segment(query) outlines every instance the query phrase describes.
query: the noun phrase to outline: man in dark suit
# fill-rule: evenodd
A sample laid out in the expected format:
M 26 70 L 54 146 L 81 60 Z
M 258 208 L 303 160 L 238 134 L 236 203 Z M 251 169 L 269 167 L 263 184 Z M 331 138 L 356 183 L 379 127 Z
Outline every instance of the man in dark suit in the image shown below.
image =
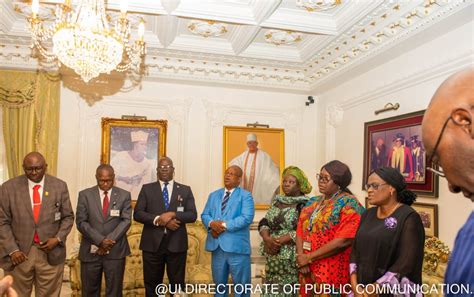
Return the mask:
M 131 224 L 131 194 L 127 191 L 113 186 L 115 177 L 114 170 L 110 165 L 102 164 L 97 168 L 96 173 L 97 186 L 83 190 L 79 194 L 76 217 L 77 228 L 83 236 L 80 244 L 79 257 L 81 265 L 82 296 L 100 296 L 102 271 L 105 275 L 106 287 L 106 296 L 115 297 L 122 297 L 122 292 L 125 263 L 125 257 L 131 254 L 126 234 Z
M 159 160 L 157 171 L 159 181 L 144 185 L 141 190 L 134 211 L 134 219 L 144 225 L 140 244 L 140 248 L 143 252 L 143 265 L 146 296 L 156 296 L 155 290 L 156 286 L 162 283 L 165 267 L 170 282 L 172 293 L 178 291 L 179 286 L 184 289 L 187 250 L 188 246 L 186 224 L 195 222 L 197 215 L 194 198 L 190 187 L 173 181 L 174 171 L 173 163 L 170 158 L 164 157 Z
M 20 296 L 30 296 L 34 282 L 36 296 L 60 296 L 66 251 L 65 243 L 74 221 L 74 216 L 71 205 L 67 186 L 65 182 L 52 176 L 46 174 L 47 165 L 43 156 L 37 152 L 33 152 L 26 155 L 23 161 L 23 167 L 25 174 L 11 179 L 4 183 L 1 189 L 0 202 L 0 266 L 15 279 L 13 286 Z

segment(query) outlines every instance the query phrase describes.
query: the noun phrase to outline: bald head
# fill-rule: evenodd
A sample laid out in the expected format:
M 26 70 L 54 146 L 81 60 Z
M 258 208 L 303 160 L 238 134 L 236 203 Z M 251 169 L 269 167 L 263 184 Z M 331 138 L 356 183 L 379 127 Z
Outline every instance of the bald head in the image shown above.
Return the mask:
M 224 184 L 226 188 L 226 189 L 230 190 L 238 186 L 241 182 L 242 177 L 243 173 L 242 169 L 238 166 L 236 165 L 232 165 L 226 169 L 224 176 Z
M 32 182 L 38 183 L 42 180 L 46 172 L 47 166 L 45 159 L 41 153 L 37 152 L 29 152 L 25 157 L 23 161 L 23 167 L 25 174 L 29 180 L 34 181 Z
M 443 169 L 449 182 L 451 191 L 456 192 L 462 191 L 464 195 L 474 201 L 474 133 L 473 129 L 474 107 L 474 68 L 467 68 L 451 76 L 442 83 L 435 93 L 424 116 L 422 127 L 422 138 L 428 155 L 432 155 L 435 162 L 439 164 Z

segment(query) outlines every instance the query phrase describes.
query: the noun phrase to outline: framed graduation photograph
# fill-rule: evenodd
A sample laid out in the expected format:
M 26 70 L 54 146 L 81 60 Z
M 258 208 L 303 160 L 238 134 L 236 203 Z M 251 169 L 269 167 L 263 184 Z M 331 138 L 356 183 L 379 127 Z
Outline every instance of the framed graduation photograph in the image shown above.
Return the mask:
M 143 184 L 150 183 L 156 181 L 157 175 L 156 171 L 158 159 L 165 155 L 167 122 L 166 120 L 143 120 L 102 118 L 102 139 L 101 162 L 105 164 L 109 164 L 115 169 L 115 184 L 119 187 L 131 192 L 132 200 L 136 200 Z
M 254 199 L 256 209 L 268 209 L 274 196 L 280 192 L 281 174 L 284 169 L 285 164 L 284 153 L 284 129 L 252 127 L 224 126 L 223 163 L 223 172 L 231 165 L 237 165 L 242 169 L 243 173 L 241 187 L 251 192 Z
M 390 167 L 397 168 L 404 177 L 409 189 L 421 196 L 432 197 L 438 197 L 438 177 L 426 168 L 430 166 L 434 164 L 427 164 L 427 158 L 425 149 L 422 142 L 421 127 L 424 111 L 425 110 L 389 118 L 365 123 L 364 128 L 364 147 L 363 186 L 367 181 L 368 175 L 374 170 L 381 167 Z

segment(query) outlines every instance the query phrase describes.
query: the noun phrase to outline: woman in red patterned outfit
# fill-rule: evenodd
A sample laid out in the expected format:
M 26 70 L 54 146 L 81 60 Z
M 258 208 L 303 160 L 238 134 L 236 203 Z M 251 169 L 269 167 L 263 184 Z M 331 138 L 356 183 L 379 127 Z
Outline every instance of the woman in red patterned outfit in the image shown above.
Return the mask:
M 305 284 L 328 284 L 333 286 L 332 296 L 339 295 L 343 285 L 349 284 L 349 257 L 351 250 L 351 245 L 360 222 L 361 215 L 365 210 L 347 187 L 351 182 L 352 176 L 349 167 L 338 160 L 334 160 L 323 166 L 317 176 L 319 190 L 322 195 L 311 198 L 306 207 L 302 210 L 298 223 L 296 234 L 297 263 L 300 270 L 301 296 L 311 296 L 313 292 L 308 292 L 304 289 L 309 287 Z

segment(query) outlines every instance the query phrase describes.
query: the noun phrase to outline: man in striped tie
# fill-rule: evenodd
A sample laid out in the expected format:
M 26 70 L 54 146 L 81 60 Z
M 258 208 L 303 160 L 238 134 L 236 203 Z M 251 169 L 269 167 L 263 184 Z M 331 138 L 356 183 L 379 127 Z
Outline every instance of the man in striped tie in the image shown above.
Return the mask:
M 216 290 L 216 296 L 227 296 L 229 292 L 226 287 L 228 278 L 230 272 L 234 286 L 239 285 L 239 290 L 234 290 L 234 296 L 250 296 L 250 290 L 244 290 L 251 282 L 250 254 L 251 252 L 249 227 L 253 220 L 254 216 L 254 202 L 251 193 L 239 187 L 243 173 L 240 167 L 233 165 L 226 169 L 224 176 L 224 187 L 210 194 L 203 212 L 201 216 L 204 225 L 208 227 L 208 234 L 206 244 L 206 250 L 212 252 L 212 271 L 214 283 L 217 285 Z
M 65 182 L 55 177 L 46 174 L 47 165 L 43 156 L 37 152 L 31 152 L 23 159 L 23 167 L 25 174 L 11 179 L 3 184 L 0 193 L 0 265 L 6 272 L 14 278 L 13 288 L 17 291 L 19 296 L 30 296 L 35 283 L 35 296 L 59 296 L 61 288 L 66 253 L 65 242 L 73 224 L 74 218 L 67 186 Z
M 158 181 L 143 185 L 134 210 L 134 219 L 144 225 L 140 245 L 142 252 L 145 289 L 147 297 L 156 296 L 156 287 L 162 283 L 165 269 L 170 282 L 170 291 L 172 295 L 178 292 L 180 288 L 184 291 L 188 241 L 186 224 L 195 222 L 197 213 L 193 194 L 189 186 L 174 181 L 174 168 L 172 160 L 167 157 L 161 157 L 158 163 Z

